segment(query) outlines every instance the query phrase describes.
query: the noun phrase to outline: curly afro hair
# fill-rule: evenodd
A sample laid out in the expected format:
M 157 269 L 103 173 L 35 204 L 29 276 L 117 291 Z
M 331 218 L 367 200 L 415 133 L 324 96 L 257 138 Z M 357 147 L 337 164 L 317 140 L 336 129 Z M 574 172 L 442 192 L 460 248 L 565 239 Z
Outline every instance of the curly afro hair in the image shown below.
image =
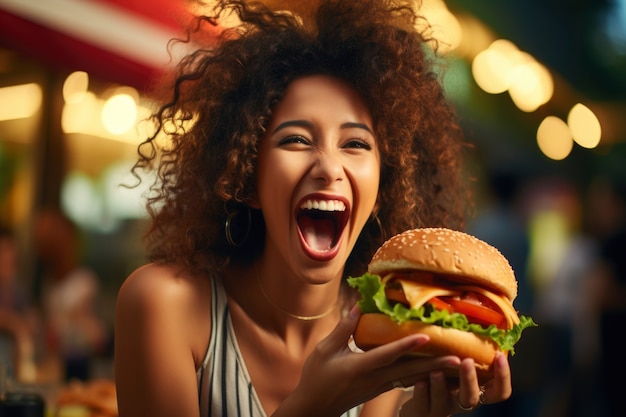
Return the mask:
M 386 239 L 409 228 L 432 226 L 462 227 L 469 189 L 463 178 L 463 151 L 466 146 L 453 110 L 445 99 L 435 67 L 436 55 L 425 32 L 414 29 L 421 20 L 411 1 L 369 0 L 321 0 L 298 14 L 273 9 L 266 3 L 241 1 L 219 1 L 210 12 L 199 15 L 185 42 L 201 46 L 181 60 L 169 92 L 169 97 L 153 116 L 159 128 L 155 135 L 140 145 L 136 170 L 156 166 L 157 177 L 147 204 L 153 222 L 146 235 L 150 261 L 181 263 L 199 273 L 214 273 L 229 262 L 251 261 L 263 249 L 265 225 L 260 211 L 249 209 L 247 202 L 254 194 L 256 184 L 255 171 L 258 144 L 271 117 L 273 107 L 282 98 L 289 83 L 300 77 L 316 74 L 332 75 L 346 81 L 362 95 L 371 113 L 381 157 L 381 180 L 378 199 L 379 211 L 366 225 L 346 266 L 345 275 L 361 274 L 376 248 Z M 248 239 L 239 247 L 228 245 L 223 226 L 229 217 L 234 223 L 247 222 L 246 212 L 250 213 L 252 226 Z M 241 23 L 231 27 L 219 26 L 221 17 L 234 12 Z M 164 148 L 157 146 L 157 137 L 164 132 L 169 138 Z M 208 28 L 216 36 L 207 37 Z

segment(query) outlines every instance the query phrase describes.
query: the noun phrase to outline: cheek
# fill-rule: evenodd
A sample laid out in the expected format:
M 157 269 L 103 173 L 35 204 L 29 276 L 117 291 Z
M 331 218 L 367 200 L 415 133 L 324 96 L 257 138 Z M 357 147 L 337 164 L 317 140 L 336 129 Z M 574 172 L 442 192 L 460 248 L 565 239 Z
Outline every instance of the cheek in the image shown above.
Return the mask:
M 368 182 L 361 191 L 362 199 L 367 207 L 368 211 L 368 215 L 373 210 L 376 203 L 378 197 L 379 181 L 379 175 L 376 173 L 370 177 Z
M 364 209 L 363 214 L 367 214 L 368 217 L 377 200 L 380 181 L 380 165 L 377 160 L 367 163 L 363 163 L 355 165 L 352 171 L 352 176 L 358 189 L 361 207 Z
M 259 161 L 257 183 L 259 199 L 261 204 L 271 204 L 276 207 L 278 201 L 282 201 L 287 197 L 284 196 L 292 191 L 294 181 L 298 174 L 297 171 L 298 165 L 294 159 L 277 157 L 274 153 L 268 155 L 264 155 L 263 159 Z

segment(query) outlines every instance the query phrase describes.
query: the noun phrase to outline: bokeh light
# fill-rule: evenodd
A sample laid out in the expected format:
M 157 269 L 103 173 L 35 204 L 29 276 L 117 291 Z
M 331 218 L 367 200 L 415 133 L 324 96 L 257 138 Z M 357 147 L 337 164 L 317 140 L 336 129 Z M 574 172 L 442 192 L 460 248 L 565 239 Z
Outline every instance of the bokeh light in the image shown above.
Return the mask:
M 566 158 L 570 153 L 573 147 L 573 142 L 569 128 L 565 122 L 559 118 L 554 116 L 547 116 L 538 127 L 537 134 L 537 143 L 541 151 L 549 158 L 555 160 L 561 160 Z

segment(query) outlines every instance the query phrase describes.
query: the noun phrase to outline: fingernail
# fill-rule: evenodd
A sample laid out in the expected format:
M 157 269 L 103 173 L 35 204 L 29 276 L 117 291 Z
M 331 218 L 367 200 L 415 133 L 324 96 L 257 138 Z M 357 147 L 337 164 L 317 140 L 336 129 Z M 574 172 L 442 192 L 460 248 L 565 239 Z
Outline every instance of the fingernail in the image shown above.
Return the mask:
M 444 365 L 447 366 L 457 367 L 460 365 L 461 361 L 461 360 L 459 357 L 455 356 L 448 356 L 444 358 L 443 357 L 444 363 Z
M 507 364 L 507 358 L 505 354 L 501 352 L 498 352 L 496 357 L 495 359 L 498 367 L 505 367 Z
M 461 362 L 459 358 L 452 358 L 447 361 L 446 365 L 450 367 L 457 368 L 460 366 Z
M 430 339 L 427 335 L 423 334 L 417 334 L 413 336 L 412 347 L 416 347 L 424 345 L 428 343 Z
M 352 308 L 349 313 L 349 318 L 353 320 L 358 317 L 360 312 L 359 308 L 357 304 L 355 304 Z
M 439 371 L 435 371 L 437 372 L 431 372 L 430 375 L 431 381 L 440 382 L 438 381 L 443 381 L 444 377 L 444 376 L 443 372 Z

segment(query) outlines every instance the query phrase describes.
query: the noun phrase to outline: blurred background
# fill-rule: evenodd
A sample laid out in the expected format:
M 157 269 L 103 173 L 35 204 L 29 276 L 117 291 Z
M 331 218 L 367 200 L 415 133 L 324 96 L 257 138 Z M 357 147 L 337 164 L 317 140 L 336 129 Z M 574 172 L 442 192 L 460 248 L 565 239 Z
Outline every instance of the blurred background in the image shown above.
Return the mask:
M 520 283 L 516 309 L 538 321 L 540 327 L 528 330 L 511 361 L 514 373 L 514 397 L 502 404 L 480 408 L 471 415 L 526 416 L 619 416 L 610 399 L 619 399 L 620 387 L 611 378 L 625 374 L 615 341 L 625 326 L 626 190 L 626 0 L 487 0 L 481 1 L 425 0 L 423 10 L 443 58 L 441 69 L 442 82 L 461 119 L 468 142 L 474 143 L 467 175 L 474 180 L 476 203 L 470 213 L 467 230 L 498 247 L 510 260 Z M 129 171 L 135 159 L 137 146 L 153 129 L 145 120 L 158 101 L 151 88 L 172 68 L 166 45 L 190 18 L 185 0 L 0 0 L 0 329 L 0 359 L 11 382 L 43 386 L 111 378 L 113 312 L 116 293 L 123 279 L 144 261 L 140 238 L 147 219 L 143 208 L 145 187 L 127 188 L 121 185 L 135 183 Z

